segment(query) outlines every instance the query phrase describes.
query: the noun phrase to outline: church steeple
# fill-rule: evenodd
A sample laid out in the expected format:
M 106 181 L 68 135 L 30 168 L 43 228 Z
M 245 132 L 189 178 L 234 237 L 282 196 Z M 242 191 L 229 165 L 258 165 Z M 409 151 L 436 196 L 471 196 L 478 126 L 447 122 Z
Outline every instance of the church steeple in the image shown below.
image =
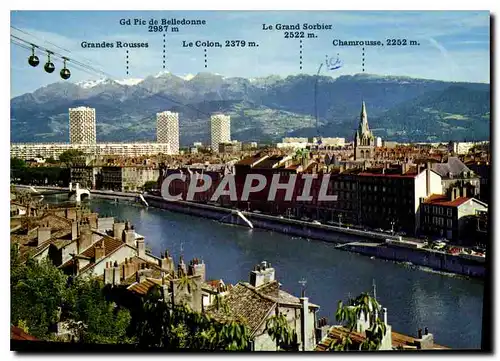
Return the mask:
M 362 102 L 362 106 L 360 116 L 359 131 L 360 135 L 366 134 L 369 133 L 369 129 L 367 115 L 365 102 L 363 100 Z
M 355 160 L 363 160 L 370 159 L 374 156 L 375 143 L 375 139 L 373 134 L 369 128 L 367 116 L 366 105 L 364 101 L 362 101 L 362 104 L 358 128 L 355 135 Z

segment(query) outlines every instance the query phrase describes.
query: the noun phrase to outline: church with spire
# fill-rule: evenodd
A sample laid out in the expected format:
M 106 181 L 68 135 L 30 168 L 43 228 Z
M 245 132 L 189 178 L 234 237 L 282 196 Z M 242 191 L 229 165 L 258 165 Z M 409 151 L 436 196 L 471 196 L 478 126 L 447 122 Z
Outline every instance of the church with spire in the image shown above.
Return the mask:
M 373 134 L 369 128 L 365 103 L 363 100 L 362 106 L 359 125 L 354 138 L 354 159 L 358 161 L 367 160 L 373 159 L 375 152 L 376 143 L 375 138 Z

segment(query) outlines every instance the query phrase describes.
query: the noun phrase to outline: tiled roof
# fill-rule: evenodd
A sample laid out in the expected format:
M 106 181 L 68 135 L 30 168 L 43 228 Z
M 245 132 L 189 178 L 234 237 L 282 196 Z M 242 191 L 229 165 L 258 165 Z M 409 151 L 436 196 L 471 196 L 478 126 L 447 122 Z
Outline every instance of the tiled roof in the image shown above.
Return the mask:
M 131 291 L 140 295 L 145 295 L 148 293 L 149 289 L 155 285 L 157 285 L 161 286 L 162 284 L 162 280 L 160 279 L 150 278 L 146 278 L 145 280 L 140 283 L 135 283 L 128 287 L 127 289 Z
M 302 165 L 298 164 L 294 164 L 296 163 L 292 164 L 284 169 L 288 170 L 296 170 Z
M 331 344 L 335 339 L 341 341 L 343 336 L 347 335 L 350 332 L 347 328 L 339 326 L 334 326 L 330 328 L 327 336 L 316 345 L 315 351 L 328 351 Z M 351 350 L 357 350 L 366 337 L 363 334 L 353 331 L 350 336 L 352 343 Z
M 12 340 L 29 341 L 38 341 L 38 339 L 33 336 L 32 336 L 25 332 L 20 328 L 12 325 L 11 328 L 11 338 Z
M 221 280 L 209 280 L 205 282 L 205 284 L 214 289 L 218 289 L 220 286 L 224 285 L 223 281 Z
M 56 230 L 54 229 L 60 230 L 69 227 L 71 227 L 72 221 L 69 220 L 63 217 L 58 216 L 50 213 L 44 215 L 35 222 L 40 225 L 44 223 L 48 223 L 51 228 L 51 229 Z
M 335 340 L 341 340 L 349 331 L 346 327 L 338 326 L 334 326 L 330 328 L 327 336 L 316 345 L 315 351 L 327 351 L 331 343 Z M 392 339 L 392 347 L 395 348 L 401 346 L 403 347 L 408 346 L 412 347 L 416 345 L 417 339 L 410 336 L 405 335 L 392 331 L 391 335 Z M 350 335 L 352 343 L 352 349 L 358 349 L 361 343 L 365 340 L 366 336 L 364 334 L 353 331 Z M 437 350 L 443 350 L 448 348 L 440 345 L 434 344 L 432 349 Z
M 465 197 L 459 197 L 452 201 L 447 196 L 443 195 L 435 194 L 431 194 L 424 202 L 424 204 L 435 205 L 451 207 L 458 207 L 473 198 Z
M 100 245 L 104 240 L 105 257 L 107 257 L 121 247 L 127 245 L 121 241 L 108 236 L 104 236 L 103 238 L 92 244 L 92 246 L 87 249 L 83 252 L 78 255 L 89 258 L 93 260 L 95 257 L 95 249 L 96 245 Z M 83 273 L 93 267 L 98 263 L 106 259 L 104 258 L 95 263 L 91 262 L 81 269 L 78 273 Z M 64 268 L 73 267 L 74 263 L 74 259 L 73 258 L 62 264 L 59 268 Z
M 59 239 L 66 236 L 72 232 L 64 229 L 53 234 L 51 238 L 42 243 L 38 246 L 37 247 L 33 247 L 33 254 L 37 254 L 41 252 L 52 244 L 56 245 L 58 249 L 69 242 L 70 244 L 71 242 L 72 241 L 65 239 Z
M 457 157 L 449 157 L 446 163 L 434 163 L 431 168 L 437 173 L 443 177 L 448 177 L 450 173 L 456 176 L 464 172 L 470 172 L 471 170 Z
M 281 161 L 284 157 L 283 156 L 279 156 L 275 155 L 265 159 L 254 166 L 254 168 L 271 168 Z
M 397 178 L 415 178 L 417 175 L 417 173 L 410 172 L 404 173 L 406 174 L 396 173 L 391 173 L 387 172 L 384 174 L 380 173 L 368 172 L 363 172 L 358 174 L 358 176 L 371 177 L 376 177 Z
M 243 283 L 239 283 L 232 288 L 224 298 L 225 301 L 229 309 L 229 313 L 227 314 L 222 310 L 217 310 L 213 305 L 207 309 L 207 314 L 220 322 L 225 322 L 231 320 L 238 320 L 244 322 L 249 328 L 252 335 L 264 321 L 271 310 L 272 310 L 276 303 L 268 298 L 263 297 L 256 290 L 246 287 Z
M 392 335 L 392 346 L 395 348 L 399 346 L 412 346 L 416 344 L 417 339 L 413 337 L 398 333 L 393 331 L 391 337 Z M 441 350 L 450 349 L 446 347 L 436 344 L 434 344 L 432 349 L 437 350 Z
M 250 166 L 259 160 L 259 159 L 263 158 L 263 156 L 257 155 L 255 156 L 251 156 L 243 159 L 236 163 L 235 165 L 246 165 Z
M 123 241 L 108 236 L 104 236 L 104 237 L 96 242 L 90 247 L 80 254 L 83 256 L 91 258 L 95 258 L 95 247 L 104 243 L 105 252 L 105 256 L 109 255 L 112 252 L 125 243 L 121 242 Z
M 145 263 L 148 265 L 148 269 L 151 271 L 151 275 L 147 278 L 152 278 L 161 280 L 162 273 L 165 273 L 165 275 L 168 279 L 170 277 L 167 273 L 162 271 L 161 267 L 157 264 L 149 262 L 137 256 L 133 256 L 135 257 L 128 258 L 127 261 L 129 263 L 131 262 L 135 264 L 135 269 L 138 270 L 140 269 L 140 264 Z M 136 282 L 136 274 L 134 273 L 127 278 L 123 280 L 122 284 L 132 284 Z M 120 272 L 122 272 L 122 266 L 126 263 L 124 262 L 118 265 L 120 266 Z M 123 277 L 123 272 L 120 276 Z
M 246 287 L 253 288 L 258 292 L 263 295 L 270 298 L 277 303 L 284 305 L 288 305 L 299 306 L 301 305 L 299 297 L 294 296 L 289 293 L 285 291 L 280 289 L 279 282 L 276 280 L 265 284 L 257 288 L 256 289 L 247 283 L 243 283 Z M 309 306 L 315 308 L 320 308 L 317 305 L 309 303 Z

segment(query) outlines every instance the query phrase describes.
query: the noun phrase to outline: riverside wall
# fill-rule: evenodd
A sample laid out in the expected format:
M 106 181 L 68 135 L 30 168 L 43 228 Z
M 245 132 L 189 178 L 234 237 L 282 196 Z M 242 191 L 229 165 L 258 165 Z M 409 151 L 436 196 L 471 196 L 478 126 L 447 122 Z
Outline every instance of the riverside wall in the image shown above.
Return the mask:
M 400 262 L 409 262 L 415 265 L 427 267 L 437 270 L 473 277 L 485 278 L 485 263 L 437 251 L 385 245 L 385 239 L 395 239 L 399 238 L 387 234 L 314 223 L 250 212 L 242 211 L 240 212 L 252 223 L 253 227 L 282 233 L 287 235 L 345 244 L 341 249 L 379 258 Z M 210 205 L 183 201 L 168 201 L 159 196 L 144 195 L 145 200 L 153 207 L 216 220 L 225 223 L 248 227 L 247 223 L 238 215 L 236 210 Z M 138 194 L 93 190 L 90 192 L 93 197 L 118 201 L 122 200 L 138 202 Z M 53 187 L 35 187 L 41 190 L 61 190 L 61 188 Z M 27 186 L 15 186 L 21 188 L 30 188 Z M 373 245 L 374 241 L 382 244 Z M 371 241 L 371 244 L 362 245 Z
M 408 248 L 404 247 L 393 246 L 385 244 L 375 245 L 364 245 L 360 244 L 350 245 L 348 244 L 342 249 L 378 258 L 401 262 L 409 262 L 414 265 L 427 267 L 436 270 L 474 277 L 481 278 L 485 278 L 486 269 L 484 259 L 483 262 L 465 258 L 459 255 L 455 255 L 433 250 Z

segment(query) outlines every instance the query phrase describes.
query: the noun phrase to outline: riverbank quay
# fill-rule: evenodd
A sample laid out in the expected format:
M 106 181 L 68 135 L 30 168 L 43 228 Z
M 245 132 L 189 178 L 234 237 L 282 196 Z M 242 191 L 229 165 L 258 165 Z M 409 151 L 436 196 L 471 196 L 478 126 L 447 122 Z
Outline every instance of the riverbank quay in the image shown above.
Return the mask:
M 212 205 L 183 201 L 168 201 L 161 197 L 145 194 L 144 198 L 150 206 L 175 212 L 212 219 L 224 223 L 248 227 L 250 222 L 253 228 L 259 228 L 298 237 L 319 240 L 336 244 L 338 249 L 387 260 L 399 262 L 408 262 L 416 266 L 428 267 L 432 269 L 472 277 L 485 278 L 485 258 L 471 257 L 464 255 L 454 255 L 440 251 L 421 248 L 408 247 L 396 241 L 404 240 L 399 236 L 392 236 L 385 233 L 368 231 L 285 218 L 221 207 Z M 138 193 L 132 193 L 95 190 L 90 192 L 93 197 L 116 201 L 140 202 Z M 63 188 L 53 187 L 36 187 L 41 190 L 63 190 Z M 15 186 L 26 190 L 30 186 L 19 186 Z
M 355 242 L 340 245 L 336 248 L 373 257 L 392 261 L 408 263 L 441 271 L 470 277 L 481 278 L 485 278 L 485 258 L 477 256 L 462 254 L 451 254 L 438 250 L 408 247 L 403 242 L 395 241 L 380 243 L 365 243 Z

